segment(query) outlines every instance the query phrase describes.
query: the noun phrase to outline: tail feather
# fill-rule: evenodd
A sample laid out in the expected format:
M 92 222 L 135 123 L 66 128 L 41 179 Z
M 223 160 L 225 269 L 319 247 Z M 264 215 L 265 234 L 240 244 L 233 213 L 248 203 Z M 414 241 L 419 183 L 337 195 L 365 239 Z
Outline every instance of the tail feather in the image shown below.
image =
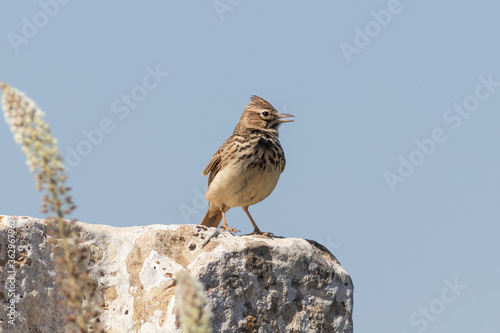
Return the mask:
M 211 209 L 209 209 L 203 219 L 201 223 L 201 225 L 203 225 L 209 227 L 213 227 L 217 228 L 222 218 L 222 214 L 220 210 L 216 211 L 218 212 L 211 216 L 210 215 L 214 213 L 209 210 Z

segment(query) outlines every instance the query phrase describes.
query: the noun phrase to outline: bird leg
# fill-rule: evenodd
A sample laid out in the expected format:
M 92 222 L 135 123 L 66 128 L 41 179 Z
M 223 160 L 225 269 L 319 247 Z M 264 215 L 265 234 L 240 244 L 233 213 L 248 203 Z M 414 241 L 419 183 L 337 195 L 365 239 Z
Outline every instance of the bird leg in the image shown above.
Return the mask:
M 252 217 L 248 210 L 248 206 L 244 207 L 241 208 L 245 211 L 245 212 L 249 218 L 254 228 L 254 231 L 250 234 L 253 235 L 263 235 L 268 236 L 272 235 L 268 232 L 262 232 L 258 227 Z
M 222 209 L 221 209 L 223 221 L 223 225 L 219 227 L 224 231 L 234 232 L 235 233 L 241 231 L 234 228 L 229 227 L 226 222 L 225 213 L 226 212 Z

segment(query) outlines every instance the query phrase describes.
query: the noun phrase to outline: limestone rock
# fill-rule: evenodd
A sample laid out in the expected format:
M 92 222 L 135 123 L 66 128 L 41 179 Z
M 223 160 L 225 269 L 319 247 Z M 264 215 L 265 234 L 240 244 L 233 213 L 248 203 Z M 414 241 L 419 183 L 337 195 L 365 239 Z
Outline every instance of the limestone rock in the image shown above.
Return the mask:
M 290 238 L 270 238 L 263 236 L 236 236 L 199 225 L 153 225 L 123 228 L 79 223 L 82 238 L 92 254 L 88 264 L 97 287 L 96 297 L 90 301 L 101 310 L 100 320 L 107 332 L 119 333 L 126 332 L 181 332 L 176 312 L 174 274 L 187 268 L 205 287 L 212 312 L 212 324 L 215 332 L 352 332 L 353 284 L 348 274 L 332 254 L 324 247 L 312 241 Z M 3 216 L 0 225 L 0 278 L 5 285 L 0 286 L 0 298 L 3 302 L 0 318 L 4 332 L 62 332 L 64 311 L 58 302 L 62 299 L 55 286 L 55 273 L 51 258 L 51 244 L 47 242 L 46 227 L 41 220 L 27 217 Z M 8 230 L 12 229 L 16 244 L 15 279 L 16 311 L 15 326 L 8 324 L 9 286 L 13 287 L 6 278 L 13 273 L 7 266 L 8 254 L 6 250 Z

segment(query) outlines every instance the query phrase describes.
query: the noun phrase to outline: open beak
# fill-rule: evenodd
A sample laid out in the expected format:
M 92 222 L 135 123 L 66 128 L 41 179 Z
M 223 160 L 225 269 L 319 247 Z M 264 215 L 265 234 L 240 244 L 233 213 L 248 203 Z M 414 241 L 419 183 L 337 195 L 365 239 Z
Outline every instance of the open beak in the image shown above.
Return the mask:
M 278 119 L 275 120 L 275 123 L 278 124 L 284 123 L 287 122 L 292 122 L 295 120 L 291 119 L 284 119 L 282 118 L 294 117 L 294 115 L 288 114 L 279 114 Z

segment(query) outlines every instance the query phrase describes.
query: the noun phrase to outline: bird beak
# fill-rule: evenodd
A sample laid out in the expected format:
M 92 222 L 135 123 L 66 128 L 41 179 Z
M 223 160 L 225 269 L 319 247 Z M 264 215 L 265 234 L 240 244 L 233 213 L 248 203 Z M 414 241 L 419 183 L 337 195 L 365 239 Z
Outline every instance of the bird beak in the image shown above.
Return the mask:
M 291 119 L 282 119 L 285 118 L 290 117 L 294 117 L 294 115 L 288 114 L 279 114 L 278 118 L 275 121 L 275 123 L 279 124 L 287 122 L 292 122 L 295 120 Z

